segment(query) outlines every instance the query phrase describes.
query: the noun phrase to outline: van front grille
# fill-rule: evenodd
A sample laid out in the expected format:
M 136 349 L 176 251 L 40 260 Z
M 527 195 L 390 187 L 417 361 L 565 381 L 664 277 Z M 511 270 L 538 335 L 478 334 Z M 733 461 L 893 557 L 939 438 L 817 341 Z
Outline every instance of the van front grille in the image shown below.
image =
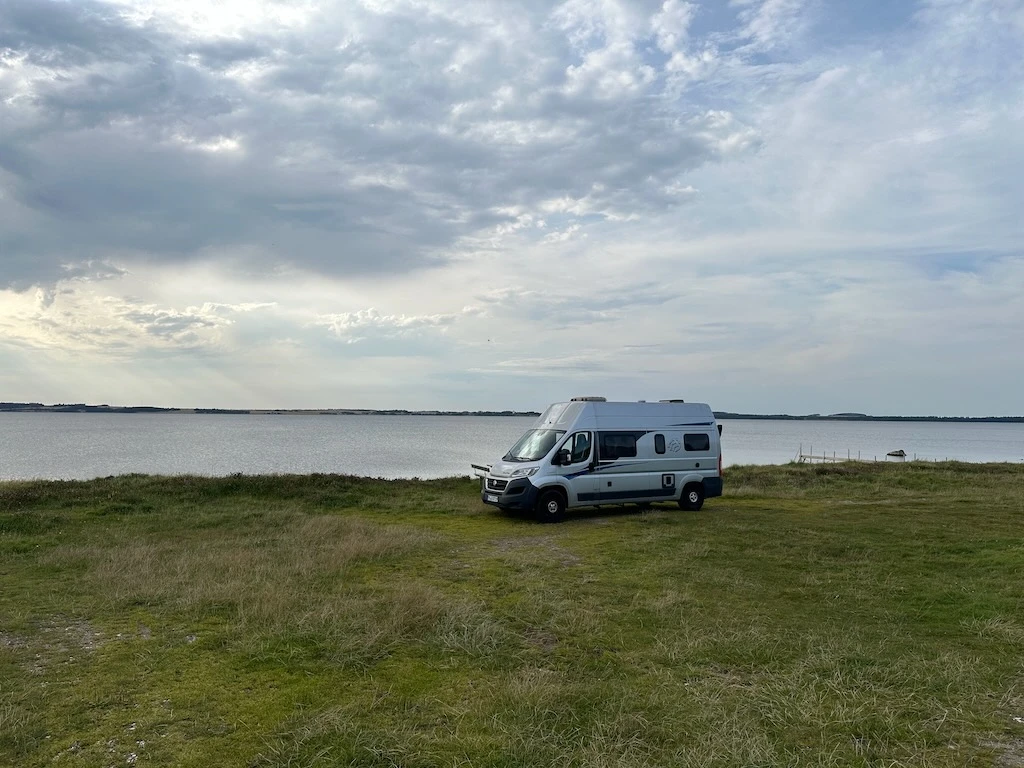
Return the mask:
M 506 488 L 508 484 L 507 480 L 488 478 L 487 483 L 487 489 L 489 490 L 503 492 Z

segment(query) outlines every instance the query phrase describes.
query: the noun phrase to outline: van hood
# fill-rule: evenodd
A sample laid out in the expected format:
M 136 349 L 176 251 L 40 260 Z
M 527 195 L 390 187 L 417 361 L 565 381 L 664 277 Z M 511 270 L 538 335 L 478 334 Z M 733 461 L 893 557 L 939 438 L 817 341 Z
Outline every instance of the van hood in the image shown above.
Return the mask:
M 498 461 L 493 464 L 490 469 L 490 474 L 495 477 L 509 477 L 517 470 L 539 467 L 540 461 L 530 462 L 512 462 Z

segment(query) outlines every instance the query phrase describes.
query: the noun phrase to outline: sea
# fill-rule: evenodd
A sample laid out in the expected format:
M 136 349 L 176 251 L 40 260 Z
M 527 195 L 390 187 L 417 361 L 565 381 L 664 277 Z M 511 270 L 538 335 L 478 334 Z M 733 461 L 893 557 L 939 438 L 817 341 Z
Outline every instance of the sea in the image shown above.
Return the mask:
M 471 464 L 489 464 L 502 456 L 535 419 L 525 417 L 378 415 L 295 415 L 124 413 L 4 413 L 0 413 L 0 480 L 31 479 L 85 479 L 132 473 L 168 475 L 191 474 L 214 476 L 234 474 L 333 473 L 386 478 L 431 478 L 471 475 Z M 971 462 L 1024 462 L 1024 424 L 987 423 L 722 420 L 723 464 L 780 464 L 792 461 L 801 453 L 884 461 L 890 451 L 903 450 L 909 459 L 930 460 L 954 459 Z

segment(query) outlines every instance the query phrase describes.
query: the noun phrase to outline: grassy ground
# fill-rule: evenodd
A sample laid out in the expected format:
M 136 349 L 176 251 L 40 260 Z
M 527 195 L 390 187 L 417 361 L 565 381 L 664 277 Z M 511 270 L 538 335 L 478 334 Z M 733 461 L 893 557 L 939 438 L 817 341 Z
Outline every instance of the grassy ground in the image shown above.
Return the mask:
M 1024 466 L 939 464 L 854 464 L 734 469 L 726 473 L 726 497 L 709 501 L 702 512 L 601 510 L 550 527 L 484 508 L 470 480 L 384 482 L 335 476 L 196 478 L 122 477 L 85 482 L 0 483 L 0 765 L 355 766 L 1024 766 Z

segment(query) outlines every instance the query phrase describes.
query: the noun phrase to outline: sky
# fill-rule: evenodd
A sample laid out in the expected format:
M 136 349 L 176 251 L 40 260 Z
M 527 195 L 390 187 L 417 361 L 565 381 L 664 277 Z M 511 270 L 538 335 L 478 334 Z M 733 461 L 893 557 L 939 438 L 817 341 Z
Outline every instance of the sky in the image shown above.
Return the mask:
M 217 0 L 1 0 L 0 5 L 0 400 L 233 408 L 531 409 L 579 394 L 629 400 L 683 398 L 741 412 L 1005 415 L 1024 413 L 1024 0 L 653 0 L 475 0 Z

